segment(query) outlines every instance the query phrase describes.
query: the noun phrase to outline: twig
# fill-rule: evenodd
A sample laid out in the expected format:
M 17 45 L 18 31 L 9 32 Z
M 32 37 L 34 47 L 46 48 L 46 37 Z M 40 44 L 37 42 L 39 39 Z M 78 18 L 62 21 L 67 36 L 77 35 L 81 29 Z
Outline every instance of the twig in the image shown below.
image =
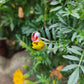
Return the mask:
M 46 0 L 44 0 L 45 11 L 44 14 L 44 28 L 46 25 L 46 21 L 47 11 L 47 7 Z

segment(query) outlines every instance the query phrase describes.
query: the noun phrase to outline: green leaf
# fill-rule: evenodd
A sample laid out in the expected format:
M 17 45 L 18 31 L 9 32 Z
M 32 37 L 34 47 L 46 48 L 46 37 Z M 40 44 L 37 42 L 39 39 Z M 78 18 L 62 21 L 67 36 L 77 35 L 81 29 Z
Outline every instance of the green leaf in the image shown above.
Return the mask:
M 79 68 L 77 68 L 70 76 L 68 82 L 68 84 L 76 84 L 79 78 Z
M 51 39 L 49 29 L 47 27 L 45 30 L 47 36 L 49 40 Z
M 29 26 L 32 28 L 36 28 L 36 25 L 32 22 L 28 24 L 30 25 Z
M 52 48 L 52 43 L 50 43 L 48 47 L 49 48 L 47 49 Z M 48 55 L 50 52 L 50 50 L 48 50 L 47 53 Z
M 56 35 L 55 30 L 56 29 L 52 28 L 52 35 L 54 40 L 56 40 Z
M 55 48 L 53 51 L 54 54 L 56 54 L 57 50 L 56 46 L 57 48 L 57 44 L 58 43 L 54 44 L 54 48 Z
M 0 6 L 6 3 L 8 0 L 0 0 Z
M 58 17 L 59 21 L 65 24 L 66 24 L 66 23 L 62 17 L 59 13 L 56 13 L 56 14 Z
M 0 40 L 6 40 L 8 38 L 4 37 L 0 37 Z
M 49 4 L 52 5 L 56 5 L 60 3 L 57 1 L 53 1 Z
M 77 20 L 74 16 L 73 21 L 73 28 L 75 28 L 77 23 Z
M 29 34 L 35 31 L 32 27 L 31 29 L 27 26 L 23 26 L 22 29 L 22 33 L 27 35 L 27 36 L 31 35 Z
M 59 6 L 55 8 L 49 11 L 51 12 L 60 10 L 62 7 L 63 6 Z
M 84 60 L 81 61 L 84 62 Z
M 49 31 L 51 28 L 55 28 L 59 26 L 59 24 L 57 23 L 55 24 L 53 24 L 49 26 Z
M 71 55 L 63 55 L 64 58 L 71 60 L 79 61 L 79 58 Z
M 10 24 L 11 31 L 15 30 L 14 29 L 14 25 L 12 21 Z
M 84 74 L 84 66 L 80 66 L 82 71 L 83 71 Z
M 75 68 L 79 65 L 75 64 L 70 64 L 72 65 L 68 65 L 61 70 L 62 71 L 67 71 Z
M 36 20 L 36 22 L 38 22 L 42 21 L 44 16 L 42 15 L 40 15 Z
M 36 75 L 39 80 L 41 77 L 42 76 Z
M 77 50 L 82 51 L 82 48 L 81 48 L 77 46 L 73 46 L 71 47 Z
M 43 37 L 45 37 L 45 32 L 43 28 L 41 28 L 40 32 L 41 32 Z
M 46 65 L 50 65 L 51 63 L 50 59 L 48 58 L 46 58 Z
M 80 17 L 78 13 L 73 13 L 71 14 L 74 18 L 75 16 L 78 20 Z
M 69 50 L 74 53 L 78 55 L 82 55 L 80 54 L 82 53 L 77 50 L 73 48 L 66 48 Z
M 72 41 L 73 42 L 77 35 L 77 32 L 74 32 L 71 39 Z
M 73 30 L 67 28 L 63 28 L 63 34 L 69 33 Z

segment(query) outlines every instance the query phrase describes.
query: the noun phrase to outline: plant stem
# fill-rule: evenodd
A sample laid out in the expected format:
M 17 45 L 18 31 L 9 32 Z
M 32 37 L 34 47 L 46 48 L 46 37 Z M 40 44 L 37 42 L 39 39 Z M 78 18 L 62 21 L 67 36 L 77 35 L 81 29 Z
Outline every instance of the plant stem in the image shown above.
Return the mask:
M 81 64 L 82 60 L 84 56 L 84 49 L 80 59 L 78 67 L 79 68 Z
M 46 0 L 44 0 L 45 11 L 44 14 L 44 28 L 46 25 L 46 19 L 47 11 L 47 7 Z
M 65 45 L 61 45 L 53 48 L 48 48 L 48 50 L 52 50 L 57 49 L 64 46 Z

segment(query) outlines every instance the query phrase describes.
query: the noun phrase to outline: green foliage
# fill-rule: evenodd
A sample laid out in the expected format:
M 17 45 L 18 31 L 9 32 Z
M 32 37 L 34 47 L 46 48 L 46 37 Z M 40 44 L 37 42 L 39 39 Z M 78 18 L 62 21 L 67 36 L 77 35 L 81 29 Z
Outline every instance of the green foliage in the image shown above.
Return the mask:
M 79 78 L 79 69 L 77 68 L 70 76 L 68 82 L 68 84 L 73 84 L 77 83 L 77 82 Z
M 21 46 L 24 48 L 26 48 L 26 50 L 29 54 L 30 56 L 31 57 L 26 60 L 28 61 L 29 59 L 33 59 L 33 63 L 32 66 L 28 67 L 27 66 L 28 71 L 26 74 L 29 76 L 33 75 L 35 77 L 36 81 L 35 83 L 37 83 L 46 84 L 46 83 L 54 80 L 54 77 L 53 80 L 49 77 L 51 70 L 55 68 L 61 64 L 65 64 L 66 65 L 62 70 L 63 75 L 64 75 L 62 80 L 61 78 L 61 82 L 65 82 L 64 84 L 75 84 L 77 83 L 82 84 L 82 79 L 84 76 L 82 77 L 82 73 L 84 73 L 84 0 L 36 0 L 32 2 L 31 0 L 23 0 L 25 1 L 19 0 L 15 0 L 13 1 L 9 1 L 4 4 L 0 7 L 0 17 L 1 15 L 0 24 L 0 36 L 1 40 L 5 38 L 15 40 L 18 44 L 18 42 L 22 41 L 24 45 Z M 50 41 L 44 41 L 47 47 L 43 50 L 34 50 L 30 47 L 32 46 L 31 41 L 31 36 L 34 31 L 39 31 L 41 35 L 41 37 L 48 39 Z M 20 6 L 23 8 L 24 12 L 24 18 L 22 18 L 22 19 L 18 17 L 18 7 Z M 62 84 L 57 80 L 56 84 Z M 63 80 L 65 79 L 63 78 L 70 78 L 67 80 Z M 71 76 L 68 77 L 68 74 L 69 75 Z M 66 72 L 67 76 L 65 75 Z M 66 81 L 67 81 L 69 82 L 66 83 Z M 19 40 L 16 39 L 18 38 Z
M 9 0 L 0 0 L 0 6 L 1 6 L 7 2 Z

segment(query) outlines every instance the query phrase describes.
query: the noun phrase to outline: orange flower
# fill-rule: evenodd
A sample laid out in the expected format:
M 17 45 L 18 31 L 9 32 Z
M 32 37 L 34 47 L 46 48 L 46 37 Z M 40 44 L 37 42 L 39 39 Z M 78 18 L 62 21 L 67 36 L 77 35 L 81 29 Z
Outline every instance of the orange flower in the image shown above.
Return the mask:
M 54 68 L 50 74 L 50 78 L 52 78 L 52 76 L 57 77 L 57 80 L 60 80 L 62 78 L 62 74 L 60 72 L 64 66 L 65 65 L 62 65 L 58 66 L 55 70 Z
M 13 80 L 14 84 L 23 84 L 23 83 L 25 79 L 21 70 L 19 69 L 17 70 L 16 71 L 13 75 Z

